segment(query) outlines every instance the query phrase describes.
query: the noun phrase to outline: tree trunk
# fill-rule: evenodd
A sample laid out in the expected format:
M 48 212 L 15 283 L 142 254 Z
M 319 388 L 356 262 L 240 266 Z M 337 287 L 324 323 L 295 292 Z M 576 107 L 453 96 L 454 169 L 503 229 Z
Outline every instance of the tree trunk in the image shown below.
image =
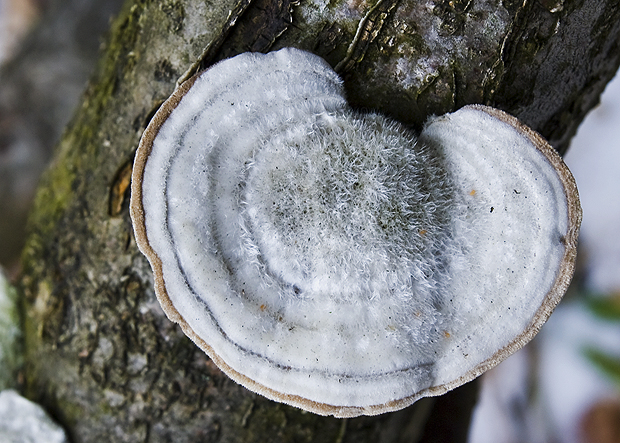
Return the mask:
M 22 290 L 26 357 L 24 390 L 28 397 L 43 404 L 67 429 L 73 442 L 191 442 L 195 441 L 258 442 L 322 441 L 344 442 L 464 441 L 477 389 L 469 384 L 437 399 L 425 399 L 400 412 L 345 420 L 316 416 L 260 397 L 231 382 L 163 313 L 155 299 L 151 269 L 135 245 L 128 209 L 130 169 L 141 131 L 180 78 L 240 52 L 273 50 L 292 45 L 321 55 L 343 76 L 349 100 L 354 107 L 379 110 L 419 129 L 428 115 L 449 112 L 469 103 L 485 103 L 508 111 L 545 136 L 562 153 L 588 110 L 592 108 L 619 65 L 620 10 L 616 0 L 390 0 L 364 1 L 216 0 L 128 0 L 114 23 L 96 74 L 85 93 L 82 106 L 65 133 L 39 189 L 29 224 L 29 237 L 23 255 Z

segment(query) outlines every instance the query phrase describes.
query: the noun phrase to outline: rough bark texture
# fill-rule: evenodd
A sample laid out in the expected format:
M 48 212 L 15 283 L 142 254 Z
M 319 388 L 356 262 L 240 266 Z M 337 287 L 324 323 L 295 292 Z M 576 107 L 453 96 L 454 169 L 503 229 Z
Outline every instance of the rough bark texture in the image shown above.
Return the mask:
M 476 388 L 466 385 L 446 397 L 423 400 L 400 412 L 348 420 L 320 417 L 266 400 L 231 382 L 164 316 L 155 298 L 149 264 L 136 248 L 128 212 L 128 187 L 132 160 L 141 132 L 159 105 L 172 91 L 177 80 L 190 72 L 246 50 L 265 51 L 293 45 L 324 56 L 343 75 L 350 100 L 357 107 L 379 110 L 419 128 L 429 114 L 448 112 L 468 103 L 488 103 L 514 114 L 548 138 L 562 153 L 586 112 L 597 103 L 598 96 L 620 63 L 620 11 L 615 0 L 542 0 L 534 1 L 464 0 L 292 1 L 288 0 L 128 0 L 113 27 L 96 74 L 85 94 L 83 104 L 61 140 L 52 165 L 42 182 L 30 220 L 30 235 L 24 252 L 22 280 L 26 359 L 24 388 L 28 397 L 43 404 L 68 430 L 74 442 L 161 442 L 165 441 L 278 442 L 305 441 L 362 442 L 440 441 L 438 431 L 453 441 L 463 440 Z

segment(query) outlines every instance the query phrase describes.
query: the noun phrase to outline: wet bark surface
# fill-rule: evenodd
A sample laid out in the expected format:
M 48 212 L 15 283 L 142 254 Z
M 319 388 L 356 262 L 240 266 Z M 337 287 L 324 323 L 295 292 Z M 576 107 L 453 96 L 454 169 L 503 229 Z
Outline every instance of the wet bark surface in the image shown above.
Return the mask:
M 464 441 L 476 388 L 468 384 L 439 399 L 425 399 L 400 412 L 345 420 L 318 416 L 264 399 L 231 382 L 164 314 L 156 301 L 150 267 L 135 245 L 128 210 L 131 164 L 141 134 L 152 115 L 173 90 L 177 81 L 222 59 L 248 50 L 266 51 L 292 45 L 321 55 L 343 76 L 348 97 L 355 108 L 379 110 L 419 129 L 429 115 L 452 111 L 468 103 L 488 103 L 512 113 L 544 135 L 562 153 L 583 117 L 593 106 L 620 63 L 620 10 L 612 0 L 519 1 L 473 0 L 454 1 L 378 0 L 292 2 L 285 0 L 128 0 L 113 24 L 98 67 L 84 95 L 82 104 L 57 146 L 52 164 L 42 180 L 29 223 L 21 279 L 26 357 L 23 388 L 28 397 L 44 405 L 68 431 L 73 442 L 174 442 L 215 441 L 221 442 L 296 441 L 371 442 L 440 441 L 432 436 L 450 429 L 452 441 Z

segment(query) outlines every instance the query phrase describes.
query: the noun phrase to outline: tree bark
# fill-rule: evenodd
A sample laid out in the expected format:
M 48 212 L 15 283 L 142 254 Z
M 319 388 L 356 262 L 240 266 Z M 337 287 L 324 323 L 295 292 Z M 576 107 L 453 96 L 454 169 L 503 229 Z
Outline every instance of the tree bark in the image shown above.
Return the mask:
M 424 399 L 401 412 L 344 420 L 318 416 L 259 397 L 232 382 L 165 316 L 156 301 L 150 267 L 135 245 L 128 208 L 131 165 L 141 132 L 164 99 L 172 92 L 178 79 L 240 52 L 273 50 L 292 45 L 321 55 L 342 75 L 350 102 L 355 107 L 381 111 L 419 129 L 430 114 L 443 114 L 469 103 L 486 103 L 510 112 L 546 137 L 563 153 L 582 118 L 597 103 L 599 95 L 620 64 L 620 10 L 615 0 L 394 0 L 360 1 L 220 0 L 127 0 L 113 27 L 97 71 L 84 96 L 82 106 L 66 130 L 40 186 L 30 221 L 21 279 L 25 342 L 24 391 L 28 397 L 44 405 L 67 429 L 73 442 L 161 442 L 165 441 L 278 442 L 304 441 L 371 442 L 437 441 L 441 434 L 454 441 L 464 441 L 476 387 L 468 384 L 439 399 Z

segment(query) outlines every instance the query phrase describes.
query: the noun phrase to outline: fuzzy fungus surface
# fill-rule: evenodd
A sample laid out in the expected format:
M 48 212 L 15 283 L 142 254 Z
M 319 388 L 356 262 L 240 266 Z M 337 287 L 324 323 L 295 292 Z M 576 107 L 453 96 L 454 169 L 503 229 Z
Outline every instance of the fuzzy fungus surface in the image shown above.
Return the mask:
M 399 123 L 377 114 L 352 111 L 344 98 L 341 80 L 321 58 L 300 50 L 285 49 L 267 54 L 243 54 L 220 63 L 183 84 L 160 109 L 143 135 L 133 170 L 131 211 L 137 242 L 153 266 L 157 295 L 167 315 L 234 380 L 265 396 L 321 414 L 340 416 L 371 415 L 405 407 L 423 396 L 438 395 L 476 377 L 530 341 L 561 298 L 572 276 L 581 213 L 574 180 L 555 151 L 538 135 L 508 115 L 487 107 L 473 106 L 430 120 L 419 138 Z

